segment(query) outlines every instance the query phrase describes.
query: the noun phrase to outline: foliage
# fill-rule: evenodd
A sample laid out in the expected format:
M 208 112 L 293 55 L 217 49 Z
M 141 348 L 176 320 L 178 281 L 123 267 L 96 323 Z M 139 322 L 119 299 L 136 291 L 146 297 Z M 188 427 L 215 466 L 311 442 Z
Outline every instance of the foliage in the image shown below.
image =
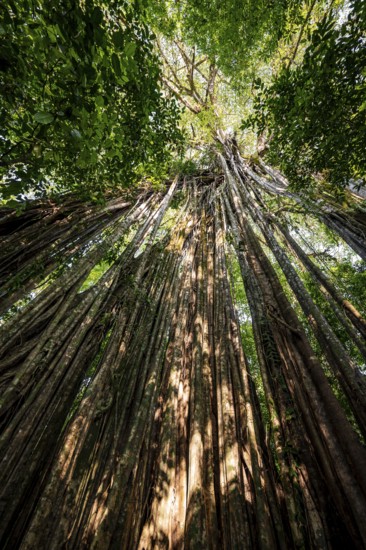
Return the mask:
M 36 188 L 43 189 L 49 181 L 55 189 L 76 189 L 94 198 L 105 189 L 128 185 L 142 173 L 160 173 L 174 142 L 180 141 L 177 126 L 178 109 L 175 103 L 165 98 L 159 88 L 160 71 L 157 58 L 153 51 L 153 35 L 146 24 L 141 2 L 88 0 L 84 2 L 63 1 L 19 0 L 0 5 L 0 92 L 1 96 L 0 109 L 0 173 L 3 179 L 2 193 L 5 198 Z
M 365 48 L 366 12 L 364 4 L 359 0 L 354 0 L 347 20 L 338 27 L 331 13 L 324 16 L 311 38 L 302 63 L 294 69 L 283 68 L 273 83 L 266 88 L 260 79 L 256 80 L 257 95 L 254 107 L 255 113 L 244 122 L 243 127 L 257 127 L 259 134 L 266 132 L 269 136 L 269 160 L 279 166 L 292 182 L 301 187 L 309 185 L 314 174 L 321 175 L 335 185 L 344 186 L 352 179 L 359 185 L 365 184 L 366 157 L 365 152 L 366 124 L 366 104 L 365 100 L 366 82 L 366 52 Z
M 199 168 L 197 163 L 190 159 L 181 158 L 177 158 L 171 165 L 171 172 L 174 177 L 177 174 L 184 174 L 185 176 L 194 175 L 197 173 Z
M 252 61 L 267 57 L 274 49 L 286 26 L 286 22 L 290 17 L 296 18 L 300 2 L 293 0 L 281 0 L 277 2 L 244 0 L 245 1 L 232 0 L 223 2 L 219 0 L 186 0 L 178 3 L 168 2 L 158 2 L 153 8 L 160 14 L 159 23 L 163 16 L 163 24 L 158 26 L 167 34 L 173 36 L 177 27 L 181 28 L 186 40 L 197 45 L 225 73 L 235 78 L 239 76 L 245 78 L 248 67 L 252 67 Z
M 352 263 L 348 261 L 338 262 L 331 268 L 331 271 L 335 281 L 341 282 L 340 286 L 346 297 L 348 299 L 352 301 L 357 305 L 361 312 L 366 312 L 365 308 L 366 300 L 366 263 L 360 260 L 359 261 Z
M 90 272 L 88 276 L 83 282 L 78 292 L 82 292 L 96 285 L 96 284 L 104 274 L 110 266 L 110 262 L 103 260 L 95 265 Z

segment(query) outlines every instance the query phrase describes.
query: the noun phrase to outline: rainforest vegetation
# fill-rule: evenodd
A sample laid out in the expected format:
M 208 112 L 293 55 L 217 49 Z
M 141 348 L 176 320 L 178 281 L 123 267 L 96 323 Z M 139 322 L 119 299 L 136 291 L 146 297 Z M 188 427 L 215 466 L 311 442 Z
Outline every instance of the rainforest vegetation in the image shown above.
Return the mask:
M 180 0 L 6 0 L 0 6 L 0 547 L 5 550 L 246 549 L 366 549 L 366 4 L 360 0 Z

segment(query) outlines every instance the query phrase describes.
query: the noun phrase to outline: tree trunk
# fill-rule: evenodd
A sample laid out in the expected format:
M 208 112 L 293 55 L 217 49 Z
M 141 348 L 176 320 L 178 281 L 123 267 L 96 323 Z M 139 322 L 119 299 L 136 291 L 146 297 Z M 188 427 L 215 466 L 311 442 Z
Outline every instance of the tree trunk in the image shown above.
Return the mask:
M 358 311 L 347 303 L 282 225 L 269 214 L 261 192 L 289 193 L 281 176 L 267 166 L 268 180 L 243 164 L 233 142 L 222 140 L 222 149 L 217 158 L 223 169 L 172 181 L 164 194 L 141 193 L 134 202 L 121 197 L 98 208 L 68 198 L 62 206 L 38 202 L 18 217 L 6 208 L 0 217 L 0 230 L 6 245 L 3 252 L 4 323 L 1 328 L 0 383 L 2 390 L 0 423 L 1 548 L 23 550 L 73 548 L 102 550 L 164 548 L 329 549 L 350 546 L 360 549 L 366 547 L 366 453 L 327 378 L 297 314 L 261 242 L 264 237 L 306 315 L 351 404 L 360 428 L 365 427 L 364 382 L 330 323 L 308 293 L 277 236 L 281 235 L 317 283 L 323 286 L 351 340 L 363 351 L 364 321 Z M 246 353 L 248 342 L 243 341 L 239 300 L 235 292 L 236 284 L 243 288 L 250 311 L 255 350 L 253 357 Z M 104 274 L 88 288 L 93 268 L 106 262 Z M 46 270 L 38 274 L 28 268 L 46 257 Z M 47 274 L 49 278 L 36 294 L 35 288 Z M 237 263 L 241 276 L 234 275 L 232 257 Z M 24 288 L 16 289 L 13 284 L 18 275 Z M 9 309 L 20 297 L 26 302 Z

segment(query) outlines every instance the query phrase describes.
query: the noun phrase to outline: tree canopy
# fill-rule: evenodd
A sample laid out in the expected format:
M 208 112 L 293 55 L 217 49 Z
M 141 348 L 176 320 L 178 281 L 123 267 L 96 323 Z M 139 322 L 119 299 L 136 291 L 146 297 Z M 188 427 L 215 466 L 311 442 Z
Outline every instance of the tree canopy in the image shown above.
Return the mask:
M 285 172 L 294 184 L 302 186 L 311 184 L 313 177 L 317 175 L 337 186 L 343 187 L 351 182 L 359 186 L 365 185 L 366 157 L 365 153 L 366 131 L 366 51 L 365 47 L 366 31 L 366 13 L 364 3 L 358 0 L 354 0 L 350 6 L 350 10 L 345 22 L 339 25 L 332 10 L 324 16 L 311 36 L 302 61 L 299 65 L 286 64 L 268 87 L 259 78 L 255 83 L 257 91 L 254 114 L 243 125 L 247 127 L 254 123 L 261 134 L 265 132 L 270 143 L 268 158 Z
M 126 187 L 147 173 L 162 175 L 170 151 L 179 138 L 176 122 L 178 114 L 177 105 L 163 96 L 159 83 L 160 73 L 158 60 L 153 50 L 153 34 L 146 23 L 142 6 L 137 2 L 103 2 L 92 0 L 81 2 L 67 1 L 24 1 L 1 4 L 0 85 L 1 89 L 0 126 L 2 193 L 5 198 L 13 197 L 32 188 L 43 188 L 50 184 L 59 191 L 78 189 L 87 196 L 100 197 L 106 189 Z
M 249 152 L 253 152 L 253 130 L 270 142 L 267 158 L 285 173 L 293 185 L 308 186 L 314 177 L 342 187 L 350 181 L 359 186 L 364 182 L 365 94 L 365 11 L 361 0 L 354 0 L 348 8 L 335 1 L 330 9 L 326 2 L 221 2 L 208 6 L 207 2 L 109 2 L 107 6 L 98 0 L 81 3 L 25 1 L 9 2 L 1 7 L 1 137 L 0 163 L 3 199 L 13 199 L 27 191 L 41 195 L 47 187 L 59 191 L 73 190 L 100 199 L 105 191 L 135 184 L 148 174 L 159 180 L 169 173 L 169 162 L 181 154 L 184 134 L 186 149 L 197 143 L 197 131 L 190 132 L 198 122 L 211 128 L 233 128 Z M 192 118 L 178 112 L 182 108 L 200 115 Z

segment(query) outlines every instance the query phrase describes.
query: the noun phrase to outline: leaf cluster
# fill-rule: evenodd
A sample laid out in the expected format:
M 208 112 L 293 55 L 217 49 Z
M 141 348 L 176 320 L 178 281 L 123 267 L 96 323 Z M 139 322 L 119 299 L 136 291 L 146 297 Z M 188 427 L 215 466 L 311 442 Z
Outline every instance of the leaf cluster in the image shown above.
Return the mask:
M 146 23 L 142 2 L 87 0 L 80 2 L 69 0 L 16 0 L 0 5 L 0 175 L 3 181 L 2 194 L 5 198 L 36 189 L 42 192 L 47 182 L 55 189 L 71 189 L 96 197 L 109 188 L 128 186 L 144 172 L 159 173 L 175 143 L 179 142 L 180 136 L 177 126 L 179 111 L 176 103 L 164 97 L 159 86 L 160 72 L 158 60 L 153 50 L 154 36 Z
M 269 160 L 279 166 L 297 187 L 304 188 L 311 184 L 314 175 L 323 178 L 336 186 L 346 186 L 350 181 L 360 186 L 365 184 L 366 164 L 365 144 L 366 140 L 366 51 L 365 47 L 366 33 L 366 11 L 363 1 L 353 0 L 348 18 L 342 25 L 337 25 L 332 12 L 325 15 L 312 35 L 308 37 L 310 41 L 301 64 L 293 69 L 286 67 L 282 69 L 273 83 L 266 87 L 259 79 L 255 82 L 256 96 L 253 115 L 244 123 L 242 127 L 256 127 L 259 134 L 266 133 L 269 137 Z
M 198 46 L 200 50 L 209 56 L 211 60 L 216 62 L 222 72 L 234 78 L 244 79 L 253 59 L 267 58 L 273 51 L 286 28 L 286 23 L 290 17 L 295 18 L 299 15 L 299 7 L 301 3 L 294 0 L 280 0 L 276 2 L 269 0 L 228 0 L 224 2 L 220 0 L 185 0 L 178 3 L 171 2 L 169 8 L 165 7 L 165 17 L 168 23 L 164 23 L 163 32 L 172 34 L 172 28 L 181 28 L 186 40 Z

